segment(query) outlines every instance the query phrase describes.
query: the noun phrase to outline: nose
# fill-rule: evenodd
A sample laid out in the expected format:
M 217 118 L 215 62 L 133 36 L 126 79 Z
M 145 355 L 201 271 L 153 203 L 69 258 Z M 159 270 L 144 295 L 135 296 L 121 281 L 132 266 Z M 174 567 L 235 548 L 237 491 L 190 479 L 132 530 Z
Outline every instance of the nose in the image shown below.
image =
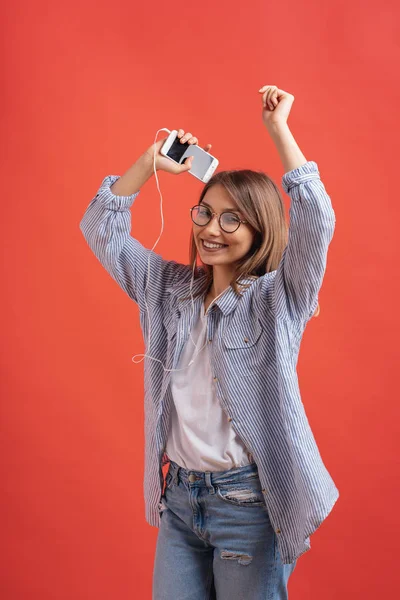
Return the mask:
M 213 235 L 218 235 L 223 232 L 222 231 L 219 224 L 218 215 L 213 215 L 210 221 L 206 226 L 205 228 L 207 232 Z

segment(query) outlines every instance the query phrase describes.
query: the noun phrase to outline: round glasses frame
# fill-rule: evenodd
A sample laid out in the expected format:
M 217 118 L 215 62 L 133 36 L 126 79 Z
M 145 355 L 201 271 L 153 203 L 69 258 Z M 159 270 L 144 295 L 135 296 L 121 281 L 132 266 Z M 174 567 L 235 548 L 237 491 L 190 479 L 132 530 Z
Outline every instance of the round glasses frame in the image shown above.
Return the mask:
M 202 205 L 195 205 L 190 209 L 191 219 L 197 226 L 202 227 L 208 225 L 211 221 L 214 216 L 218 216 L 218 222 L 221 229 L 226 233 L 232 233 L 236 232 L 242 223 L 245 224 L 249 221 L 239 219 L 236 213 L 229 211 L 223 211 L 222 213 L 218 213 L 212 212 L 209 208 Z M 221 222 L 221 218 L 223 214 L 231 214 L 235 216 L 238 220 L 238 225 L 234 230 L 228 231 L 222 226 Z M 193 217 L 193 210 L 197 208 L 206 208 L 211 215 L 207 222 L 202 224 L 198 224 Z

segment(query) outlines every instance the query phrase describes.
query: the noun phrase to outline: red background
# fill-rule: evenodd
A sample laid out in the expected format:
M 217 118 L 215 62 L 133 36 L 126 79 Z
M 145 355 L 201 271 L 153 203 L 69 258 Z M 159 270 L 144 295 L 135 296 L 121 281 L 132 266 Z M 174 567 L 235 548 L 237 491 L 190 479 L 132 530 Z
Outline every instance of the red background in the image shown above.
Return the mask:
M 295 95 L 289 125 L 307 159 L 316 161 L 336 212 L 337 223 L 320 298 L 321 316 L 310 321 L 303 339 L 298 368 L 303 401 L 325 463 L 342 494 L 326 521 L 311 538 L 312 550 L 301 557 L 288 589 L 293 600 L 393 598 L 398 582 L 399 487 L 398 336 L 398 235 L 399 203 L 397 195 L 399 119 L 399 85 L 398 2 L 330 2 L 218 2 L 204 0 L 200 3 L 130 2 L 31 2 L 19 0 L 4 7 L 1 21 L 4 52 L 2 98 L 2 198 L 3 286 L 2 302 L 2 527 L 1 596 L 6 600 L 100 600 L 112 598 L 151 598 L 151 577 L 157 530 L 145 523 L 143 496 L 143 362 L 135 366 L 130 357 L 143 351 L 137 306 L 124 294 L 91 253 L 79 229 L 79 221 L 106 174 L 122 174 L 153 141 L 157 128 L 182 128 L 198 137 L 201 145 L 211 142 L 221 168 L 263 169 L 281 185 L 282 164 L 262 122 L 259 87 L 270 83 Z M 164 202 L 165 230 L 156 250 L 165 257 L 187 262 L 190 225 L 188 210 L 196 202 L 203 184 L 186 173 L 180 177 L 159 173 Z M 151 248 L 160 232 L 160 201 L 154 177 L 144 186 L 132 210 L 132 234 Z

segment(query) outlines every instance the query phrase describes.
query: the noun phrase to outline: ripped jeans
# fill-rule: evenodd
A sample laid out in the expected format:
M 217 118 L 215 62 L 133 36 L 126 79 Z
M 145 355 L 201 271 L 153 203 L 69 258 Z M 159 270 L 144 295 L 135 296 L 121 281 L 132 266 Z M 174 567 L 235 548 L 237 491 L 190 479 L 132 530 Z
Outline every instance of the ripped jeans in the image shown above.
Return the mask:
M 167 475 L 165 488 L 160 505 L 161 522 L 158 535 L 153 576 L 153 600 L 288 600 L 287 586 L 289 577 L 297 563 L 282 564 L 277 544 L 276 536 L 269 519 L 255 463 L 246 466 L 218 472 L 203 472 L 184 469 L 171 461 Z

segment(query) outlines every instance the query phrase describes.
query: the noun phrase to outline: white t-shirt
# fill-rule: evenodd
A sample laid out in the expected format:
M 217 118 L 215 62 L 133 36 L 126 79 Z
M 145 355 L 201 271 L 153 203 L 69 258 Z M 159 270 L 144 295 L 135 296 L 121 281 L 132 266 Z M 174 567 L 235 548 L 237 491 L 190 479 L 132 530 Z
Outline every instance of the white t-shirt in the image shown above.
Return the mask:
M 190 335 L 182 351 L 177 369 L 185 367 L 194 358 L 194 363 L 181 371 L 172 371 L 171 376 L 172 407 L 170 425 L 166 451 L 169 458 L 183 468 L 201 471 L 221 471 L 248 464 L 252 461 L 250 453 L 235 432 L 215 393 L 209 354 L 209 345 L 206 341 L 207 327 L 207 317 L 204 313 L 204 303 L 199 318 L 190 334 L 197 346 L 194 345 Z

